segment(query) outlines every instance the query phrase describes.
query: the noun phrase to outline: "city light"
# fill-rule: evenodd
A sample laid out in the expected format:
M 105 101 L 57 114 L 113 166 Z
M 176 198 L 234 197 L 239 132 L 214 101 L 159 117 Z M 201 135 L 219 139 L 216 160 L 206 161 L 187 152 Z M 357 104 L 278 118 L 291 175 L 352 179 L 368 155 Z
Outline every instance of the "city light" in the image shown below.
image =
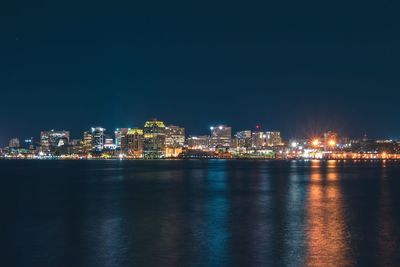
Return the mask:
M 317 147 L 318 147 L 320 143 L 319 139 L 313 139 L 312 142 L 312 146 Z
M 103 126 L 92 127 L 81 133 L 80 138 L 73 139 L 69 131 L 59 130 L 41 131 L 39 140 L 34 143 L 35 138 L 26 139 L 26 142 L 20 142 L 18 137 L 9 138 L 8 147 L 0 148 L 0 158 L 15 158 L 24 159 L 28 158 L 45 159 L 118 159 L 122 160 L 137 159 L 190 158 L 221 158 L 280 159 L 370 159 L 400 160 L 400 141 L 385 139 L 372 141 L 363 137 L 355 140 L 344 138 L 333 131 L 328 131 L 310 138 L 295 138 L 288 142 L 284 141 L 279 131 L 261 131 L 258 124 L 255 130 L 241 130 L 232 134 L 232 127 L 222 124 L 211 126 L 208 134 L 186 136 L 184 128 L 172 125 L 167 125 L 162 121 L 154 119 L 145 122 L 142 127 L 128 128 L 117 128 L 110 133 Z

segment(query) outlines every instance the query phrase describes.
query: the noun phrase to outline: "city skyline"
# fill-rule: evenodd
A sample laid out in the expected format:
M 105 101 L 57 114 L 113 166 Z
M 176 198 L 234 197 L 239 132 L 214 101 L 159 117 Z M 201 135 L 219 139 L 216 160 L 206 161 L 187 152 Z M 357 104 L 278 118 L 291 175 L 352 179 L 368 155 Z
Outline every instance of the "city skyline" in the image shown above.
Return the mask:
M 154 118 L 145 121 L 142 127 L 128 128 L 117 128 L 109 131 L 103 126 L 94 126 L 87 130 L 82 132 L 79 138 L 74 138 L 69 130 L 45 130 L 40 132 L 40 138 L 36 139 L 32 137 L 20 141 L 18 137 L 10 138 L 8 146 L 0 149 L 0 157 L 5 158 L 34 159 L 150 159 L 187 158 L 258 159 L 366 159 L 370 160 L 381 159 L 392 159 L 396 160 L 400 158 L 400 140 L 380 139 L 370 138 L 366 135 L 356 138 L 351 138 L 335 131 L 313 132 L 305 136 L 284 138 L 280 131 L 264 128 L 258 124 L 252 129 L 243 129 L 233 131 L 231 126 L 225 124 L 213 125 L 209 127 L 209 133 L 205 135 L 188 134 L 184 127 L 166 123 L 162 120 Z
M 361 132 L 358 134 L 352 135 L 348 133 L 327 127 L 323 128 L 312 127 L 297 132 L 303 132 L 300 134 L 294 134 L 290 135 L 284 132 L 279 129 L 267 127 L 259 123 L 255 123 L 252 127 L 244 128 L 240 129 L 240 128 L 233 127 L 229 124 L 232 129 L 232 136 L 236 133 L 243 131 L 279 131 L 285 139 L 289 139 L 298 138 L 307 139 L 311 138 L 315 136 L 321 136 L 325 133 L 332 130 L 339 133 L 342 136 L 355 139 L 365 136 L 375 139 L 400 140 L 400 138 L 394 138 L 390 136 L 378 135 L 371 135 L 365 132 Z M 94 127 L 102 127 L 106 131 L 108 135 L 113 134 L 115 130 L 122 128 L 129 129 L 144 128 L 138 123 L 133 126 L 121 126 L 114 128 L 103 126 L 99 124 L 92 125 L 80 130 L 76 131 L 72 131 L 64 127 L 58 128 L 46 128 L 46 131 L 68 131 L 71 135 L 71 139 L 81 139 L 84 132 L 89 130 Z M 32 138 L 36 139 L 40 139 L 40 133 L 43 129 L 36 133 L 30 134 L 19 133 L 9 136 L 5 136 L 5 131 L 3 131 L 3 136 L 2 136 L 4 140 L 0 140 L 0 147 L 3 147 L 7 145 L 11 139 L 17 138 L 21 140 Z M 187 136 L 198 136 L 205 135 L 209 134 L 210 128 L 211 126 L 205 127 L 202 131 L 198 132 L 193 132 L 187 131 L 187 127 L 180 125 L 184 127 Z M 212 125 L 229 125 L 226 123 L 217 123 L 215 124 L 209 124 Z M 168 123 L 168 125 L 177 125 L 174 123 Z M 157 120 L 157 117 L 152 119 Z

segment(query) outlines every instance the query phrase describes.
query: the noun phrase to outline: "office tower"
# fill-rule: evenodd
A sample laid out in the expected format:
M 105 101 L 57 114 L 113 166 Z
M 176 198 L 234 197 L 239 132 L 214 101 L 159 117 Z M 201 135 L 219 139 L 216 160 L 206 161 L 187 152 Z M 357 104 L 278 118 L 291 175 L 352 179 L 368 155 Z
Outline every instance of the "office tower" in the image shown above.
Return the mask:
M 211 133 L 211 138 L 210 143 L 211 148 L 222 147 L 230 147 L 232 138 L 231 127 L 229 127 L 225 125 L 221 125 L 214 127 L 210 127 Z
M 188 147 L 191 149 L 201 149 L 199 150 L 208 149 L 210 146 L 210 136 L 206 135 L 202 136 L 189 136 L 187 140 Z
M 116 144 L 115 146 L 114 139 L 112 138 L 110 138 L 110 136 L 105 135 L 104 142 L 104 146 L 102 147 L 106 150 L 115 150 L 116 148 Z
M 18 138 L 11 138 L 9 141 L 9 148 L 19 148 L 20 146 L 20 142 Z
M 165 128 L 166 138 L 166 144 L 165 142 L 166 148 L 166 157 L 178 157 L 180 153 L 182 153 L 183 148 L 185 141 L 185 129 L 181 127 L 170 125 Z
M 243 148 L 250 148 L 252 145 L 252 135 L 251 130 L 246 130 L 238 132 L 237 132 L 235 136 L 236 138 L 236 147 Z
M 114 131 L 114 135 L 116 148 L 120 148 L 121 146 L 121 144 L 122 132 L 120 128 L 118 128 Z
M 127 152 L 127 132 L 131 129 L 129 128 L 119 128 L 114 132 L 115 136 L 115 140 L 116 148 L 125 153 Z
M 93 147 L 92 145 L 93 143 L 93 137 L 91 132 L 86 131 L 86 132 L 83 133 L 82 146 L 83 151 L 87 153 L 91 151 L 92 151 Z
M 40 137 L 41 152 L 51 152 L 55 150 L 55 148 L 63 146 L 68 145 L 70 137 L 70 135 L 69 131 L 58 131 L 53 130 L 49 131 L 42 131 Z
M 256 149 L 260 149 L 266 146 L 266 134 L 263 132 L 257 131 L 252 133 L 252 147 Z
M 281 136 L 279 131 L 268 131 L 265 133 L 266 137 L 266 142 L 267 146 L 279 146 L 283 144 Z
M 154 159 L 159 158 L 165 158 L 165 141 L 166 137 L 165 132 L 165 126 L 163 122 L 156 119 L 146 121 L 143 129 L 144 137 L 144 158 Z
M 105 139 L 105 133 L 106 129 L 102 127 L 92 127 L 91 131 L 92 137 L 92 148 L 93 150 L 98 152 L 103 151 L 104 147 Z
M 170 125 L 165 128 L 166 139 L 165 144 L 168 147 L 183 147 L 185 142 L 185 129 L 181 127 Z
M 143 151 L 144 141 L 143 130 L 138 128 L 128 129 L 126 136 L 127 152 L 127 156 L 129 157 L 138 158 L 142 158 L 143 156 Z

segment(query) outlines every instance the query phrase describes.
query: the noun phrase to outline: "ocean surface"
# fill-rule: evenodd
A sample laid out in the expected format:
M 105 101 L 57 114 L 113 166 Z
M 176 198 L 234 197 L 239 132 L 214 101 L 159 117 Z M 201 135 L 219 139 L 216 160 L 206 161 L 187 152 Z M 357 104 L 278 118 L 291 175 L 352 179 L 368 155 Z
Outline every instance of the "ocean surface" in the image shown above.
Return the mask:
M 261 161 L 221 160 L 106 161 L 36 161 L 0 160 L 0 266 L 76 267 L 83 266 L 308 266 L 400 266 L 400 162 L 380 161 Z

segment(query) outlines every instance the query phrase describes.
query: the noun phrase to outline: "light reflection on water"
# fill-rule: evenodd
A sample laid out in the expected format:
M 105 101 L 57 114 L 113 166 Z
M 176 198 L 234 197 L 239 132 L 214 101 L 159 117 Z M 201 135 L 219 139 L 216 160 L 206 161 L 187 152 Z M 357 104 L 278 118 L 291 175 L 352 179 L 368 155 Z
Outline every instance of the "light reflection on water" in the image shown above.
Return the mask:
M 326 170 L 321 170 L 321 162 L 314 160 L 311 164 L 310 183 L 308 187 L 308 195 L 306 205 L 307 220 L 305 229 L 307 238 L 307 249 L 306 264 L 309 266 L 342 266 L 351 265 L 351 261 L 349 255 L 349 242 L 347 238 L 343 212 L 343 200 L 339 182 L 340 178 L 336 168 L 336 161 L 328 161 Z
M 394 266 L 399 262 L 400 196 L 400 166 L 393 162 L 309 161 L 250 161 L 211 160 L 207 161 L 163 161 L 45 162 L 0 161 L 0 166 L 3 172 L 0 207 L 3 213 L 0 228 L 4 266 L 370 266 Z

